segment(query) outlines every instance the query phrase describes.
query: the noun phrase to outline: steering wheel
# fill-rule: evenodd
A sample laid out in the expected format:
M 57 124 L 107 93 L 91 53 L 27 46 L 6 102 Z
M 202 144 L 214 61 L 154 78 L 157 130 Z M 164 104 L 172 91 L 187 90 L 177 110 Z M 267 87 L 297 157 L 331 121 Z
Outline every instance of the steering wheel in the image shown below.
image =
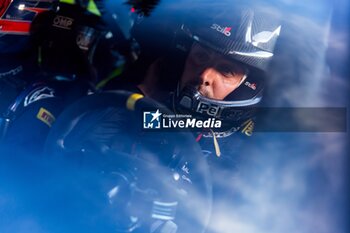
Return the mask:
M 66 188 L 68 195 L 77 200 L 70 210 L 78 212 L 72 216 L 79 216 L 79 221 L 72 221 L 81 229 L 86 227 L 90 230 L 95 227 L 97 232 L 102 230 L 98 226 L 103 226 L 103 232 L 133 232 L 138 233 L 175 232 L 203 232 L 210 216 L 212 199 L 211 192 L 211 182 L 208 165 L 198 144 L 190 132 L 180 131 L 167 132 L 162 130 L 151 130 L 143 129 L 143 115 L 145 111 L 155 111 L 160 109 L 163 114 L 172 114 L 162 105 L 149 98 L 137 94 L 124 91 L 109 91 L 83 97 L 65 110 L 56 121 L 47 139 L 44 153 L 45 157 L 62 167 L 62 171 L 68 172 L 72 178 Z M 82 208 L 77 208 L 77 202 L 81 203 Z

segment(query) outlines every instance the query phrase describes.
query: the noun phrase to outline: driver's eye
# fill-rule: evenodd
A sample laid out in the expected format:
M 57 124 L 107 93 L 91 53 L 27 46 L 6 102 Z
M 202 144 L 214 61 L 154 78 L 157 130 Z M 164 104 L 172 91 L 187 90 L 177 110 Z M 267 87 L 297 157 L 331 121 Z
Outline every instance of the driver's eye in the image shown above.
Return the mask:
M 236 76 L 239 72 L 238 73 L 237 68 L 229 65 L 218 65 L 220 66 L 216 67 L 219 72 L 223 74 L 223 75 L 227 77 Z

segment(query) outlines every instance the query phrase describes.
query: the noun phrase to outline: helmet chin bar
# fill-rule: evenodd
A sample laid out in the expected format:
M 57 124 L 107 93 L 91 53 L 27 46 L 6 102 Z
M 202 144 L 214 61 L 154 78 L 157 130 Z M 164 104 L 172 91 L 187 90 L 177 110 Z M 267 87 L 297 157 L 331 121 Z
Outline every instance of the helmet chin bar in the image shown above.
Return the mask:
M 198 116 L 210 118 L 210 117 L 219 119 L 225 121 L 239 121 L 244 120 L 250 117 L 249 110 L 254 106 L 260 102 L 262 98 L 262 94 L 261 92 L 249 99 L 244 100 L 230 101 L 220 100 L 216 100 L 205 97 L 199 93 L 199 91 L 193 86 L 188 85 L 184 87 L 181 91 L 177 90 L 175 98 L 175 107 L 180 111 L 189 113 Z

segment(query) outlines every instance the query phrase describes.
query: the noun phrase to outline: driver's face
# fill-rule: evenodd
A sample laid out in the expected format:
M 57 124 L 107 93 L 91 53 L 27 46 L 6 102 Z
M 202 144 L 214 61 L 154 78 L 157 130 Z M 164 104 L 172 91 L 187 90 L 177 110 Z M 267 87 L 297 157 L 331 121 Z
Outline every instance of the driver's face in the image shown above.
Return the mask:
M 180 83 L 180 89 L 189 84 L 194 85 L 201 94 L 206 97 L 217 100 L 222 100 L 242 83 L 245 76 L 245 69 L 239 64 L 226 59 L 225 57 L 211 50 L 204 48 L 197 44 L 194 44 L 186 61 L 185 68 Z

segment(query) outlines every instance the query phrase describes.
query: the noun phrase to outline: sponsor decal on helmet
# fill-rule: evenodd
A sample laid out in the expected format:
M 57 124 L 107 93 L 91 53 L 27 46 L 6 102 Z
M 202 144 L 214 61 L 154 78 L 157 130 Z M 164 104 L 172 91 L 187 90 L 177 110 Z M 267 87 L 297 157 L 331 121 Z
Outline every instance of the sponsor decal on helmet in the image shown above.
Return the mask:
M 251 119 L 250 119 L 246 121 L 242 124 L 242 127 L 244 127 L 241 132 L 247 136 L 252 136 L 254 129 L 254 125 L 255 125 L 253 120 Z
M 257 87 L 255 83 L 251 83 L 247 81 L 246 81 L 244 85 L 248 86 L 250 89 L 255 90 L 256 90 Z
M 46 109 L 44 108 L 40 108 L 39 112 L 38 112 L 36 117 L 38 117 L 36 118 L 43 122 L 50 127 L 51 127 L 54 121 L 55 121 L 55 117 Z
M 221 108 L 217 105 L 205 102 L 200 101 L 196 110 L 199 113 L 205 113 L 210 116 L 217 117 L 215 116 L 219 115 Z
M 223 34 L 228 37 L 231 36 L 231 32 L 230 32 L 232 28 L 230 27 L 223 27 L 217 24 L 212 24 L 210 28 L 215 30 Z
M 229 136 L 239 131 L 240 129 L 240 127 L 233 127 L 228 130 L 222 131 L 223 132 L 219 131 L 216 132 L 212 131 L 214 132 L 209 132 L 203 133 L 203 137 L 208 138 L 212 138 L 214 136 L 217 138 L 224 138 Z
M 72 18 L 71 18 L 64 16 L 58 15 L 54 18 L 52 26 L 64 29 L 71 30 L 71 27 L 73 24 L 74 19 Z
M 25 97 L 24 103 L 24 107 L 28 106 L 30 104 L 42 99 L 49 98 L 53 98 L 55 93 L 54 89 L 47 87 L 41 87 L 43 88 L 36 89 L 29 94 L 29 95 Z
M 209 118 L 205 120 L 192 117 L 192 115 L 182 114 L 162 114 L 158 108 L 156 111 L 147 111 L 143 112 L 143 129 L 210 129 L 212 128 L 216 129 L 221 128 L 222 124 L 221 120 L 213 118 Z

